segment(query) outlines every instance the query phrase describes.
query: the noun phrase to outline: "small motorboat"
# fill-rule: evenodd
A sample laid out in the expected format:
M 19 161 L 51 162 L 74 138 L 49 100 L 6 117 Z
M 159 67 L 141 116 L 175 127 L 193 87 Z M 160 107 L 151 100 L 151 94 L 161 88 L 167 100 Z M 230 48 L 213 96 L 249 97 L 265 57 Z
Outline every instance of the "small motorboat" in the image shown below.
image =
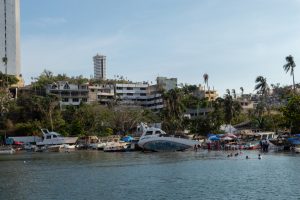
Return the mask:
M 104 147 L 103 151 L 106 152 L 123 152 L 130 151 L 130 147 L 128 143 L 124 142 L 112 142 L 108 144 Z
M 11 147 L 0 147 L 0 154 L 11 154 L 15 153 L 15 150 Z

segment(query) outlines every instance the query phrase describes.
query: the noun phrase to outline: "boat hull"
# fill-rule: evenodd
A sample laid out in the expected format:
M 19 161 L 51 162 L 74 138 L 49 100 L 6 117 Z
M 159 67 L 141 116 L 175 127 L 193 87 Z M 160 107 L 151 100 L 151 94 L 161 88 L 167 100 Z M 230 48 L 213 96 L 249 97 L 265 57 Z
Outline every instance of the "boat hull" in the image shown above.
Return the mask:
M 4 150 L 0 150 L 0 154 L 14 154 L 15 152 L 15 150 L 13 149 L 2 149 Z
M 152 137 L 148 138 L 142 138 L 138 143 L 138 144 L 142 149 L 150 151 L 155 151 L 159 152 L 166 151 L 181 151 L 194 147 L 194 146 L 200 144 L 196 141 L 193 141 L 193 140 L 178 138 L 170 137 Z
M 79 137 L 62 137 L 64 138 L 50 139 L 48 140 L 46 139 L 41 142 L 37 142 L 37 145 L 54 145 L 69 144 L 75 144 L 78 138 Z

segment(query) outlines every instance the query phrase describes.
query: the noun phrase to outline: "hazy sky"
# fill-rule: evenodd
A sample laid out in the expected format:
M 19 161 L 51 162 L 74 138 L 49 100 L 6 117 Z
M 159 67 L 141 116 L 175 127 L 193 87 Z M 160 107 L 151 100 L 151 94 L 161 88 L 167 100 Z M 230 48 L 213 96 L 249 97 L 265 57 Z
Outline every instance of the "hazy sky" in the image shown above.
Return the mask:
M 290 54 L 294 56 L 296 64 L 300 61 L 300 0 L 294 0 L 167 0 L 21 0 L 21 26 L 22 72 L 27 83 L 31 82 L 29 78 L 38 76 L 45 68 L 55 73 L 66 73 L 71 76 L 82 75 L 89 77 L 93 74 L 93 64 L 92 57 L 97 53 L 107 55 L 107 68 L 108 78 L 113 78 L 115 74 L 122 75 L 133 81 L 154 81 L 157 76 L 177 77 L 180 83 L 203 84 L 203 73 L 209 74 L 209 85 L 216 88 L 222 95 L 227 88 L 239 90 L 241 86 L 245 88 L 245 92 L 253 92 L 255 78 L 259 75 L 266 76 L 269 83 L 291 84 L 292 80 L 289 74 L 285 74 L 282 67 L 285 62 L 285 57 Z M 300 78 L 300 63 L 295 70 L 296 83 Z

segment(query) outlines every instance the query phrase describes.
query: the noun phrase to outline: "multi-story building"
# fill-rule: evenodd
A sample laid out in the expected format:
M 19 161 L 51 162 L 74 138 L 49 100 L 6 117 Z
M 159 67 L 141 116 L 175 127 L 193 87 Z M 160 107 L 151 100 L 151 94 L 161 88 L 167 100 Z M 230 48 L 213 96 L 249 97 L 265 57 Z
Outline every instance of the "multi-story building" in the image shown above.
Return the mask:
M 116 84 L 115 87 L 115 92 L 117 101 L 121 104 L 126 105 L 145 106 L 147 103 L 148 96 L 147 98 L 148 90 L 148 86 L 150 86 L 146 83 L 133 83 L 129 84 Z
M 106 78 L 106 56 L 97 54 L 97 55 L 93 57 L 94 65 L 94 78 L 97 79 L 105 80 Z
M 156 82 L 157 80 L 157 85 L 159 89 L 164 89 L 162 90 L 168 91 L 177 87 L 177 78 L 173 78 L 161 77 L 157 77 Z
M 217 91 L 213 89 L 211 90 L 212 89 L 205 90 L 205 88 L 200 85 L 199 85 L 198 89 L 194 92 L 194 95 L 199 98 L 202 99 L 206 98 L 209 101 L 215 101 L 218 97 Z
M 18 77 L 20 76 L 20 4 L 19 0 L 0 0 L 0 71 L 4 74 L 14 75 Z
M 106 105 L 114 101 L 115 97 L 115 88 L 113 84 L 93 84 L 95 85 L 90 85 L 88 86 L 89 90 L 89 96 L 88 101 L 89 103 L 98 102 L 99 104 Z
M 48 85 L 46 89 L 46 93 L 57 94 L 60 98 L 60 105 L 63 106 L 69 105 L 78 106 L 82 102 L 86 103 L 89 96 L 88 93 L 89 93 L 88 84 L 83 84 L 81 85 L 68 83 L 67 81 L 58 81 L 58 82 Z

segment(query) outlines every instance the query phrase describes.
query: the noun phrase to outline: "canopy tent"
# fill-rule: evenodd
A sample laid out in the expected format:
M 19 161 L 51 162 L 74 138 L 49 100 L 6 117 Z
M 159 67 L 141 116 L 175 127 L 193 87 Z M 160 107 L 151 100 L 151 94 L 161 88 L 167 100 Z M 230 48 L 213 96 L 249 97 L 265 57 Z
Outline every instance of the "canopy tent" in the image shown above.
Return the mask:
M 228 134 L 224 134 L 223 137 L 237 138 L 237 136 L 231 133 L 226 133 Z
M 227 137 L 223 137 L 222 140 L 229 141 L 229 140 L 233 140 L 233 138 L 226 136 Z
M 226 125 L 221 125 L 220 130 L 224 131 L 226 133 L 236 133 L 237 131 L 237 129 L 233 127 L 233 126 L 229 124 L 224 124 Z

